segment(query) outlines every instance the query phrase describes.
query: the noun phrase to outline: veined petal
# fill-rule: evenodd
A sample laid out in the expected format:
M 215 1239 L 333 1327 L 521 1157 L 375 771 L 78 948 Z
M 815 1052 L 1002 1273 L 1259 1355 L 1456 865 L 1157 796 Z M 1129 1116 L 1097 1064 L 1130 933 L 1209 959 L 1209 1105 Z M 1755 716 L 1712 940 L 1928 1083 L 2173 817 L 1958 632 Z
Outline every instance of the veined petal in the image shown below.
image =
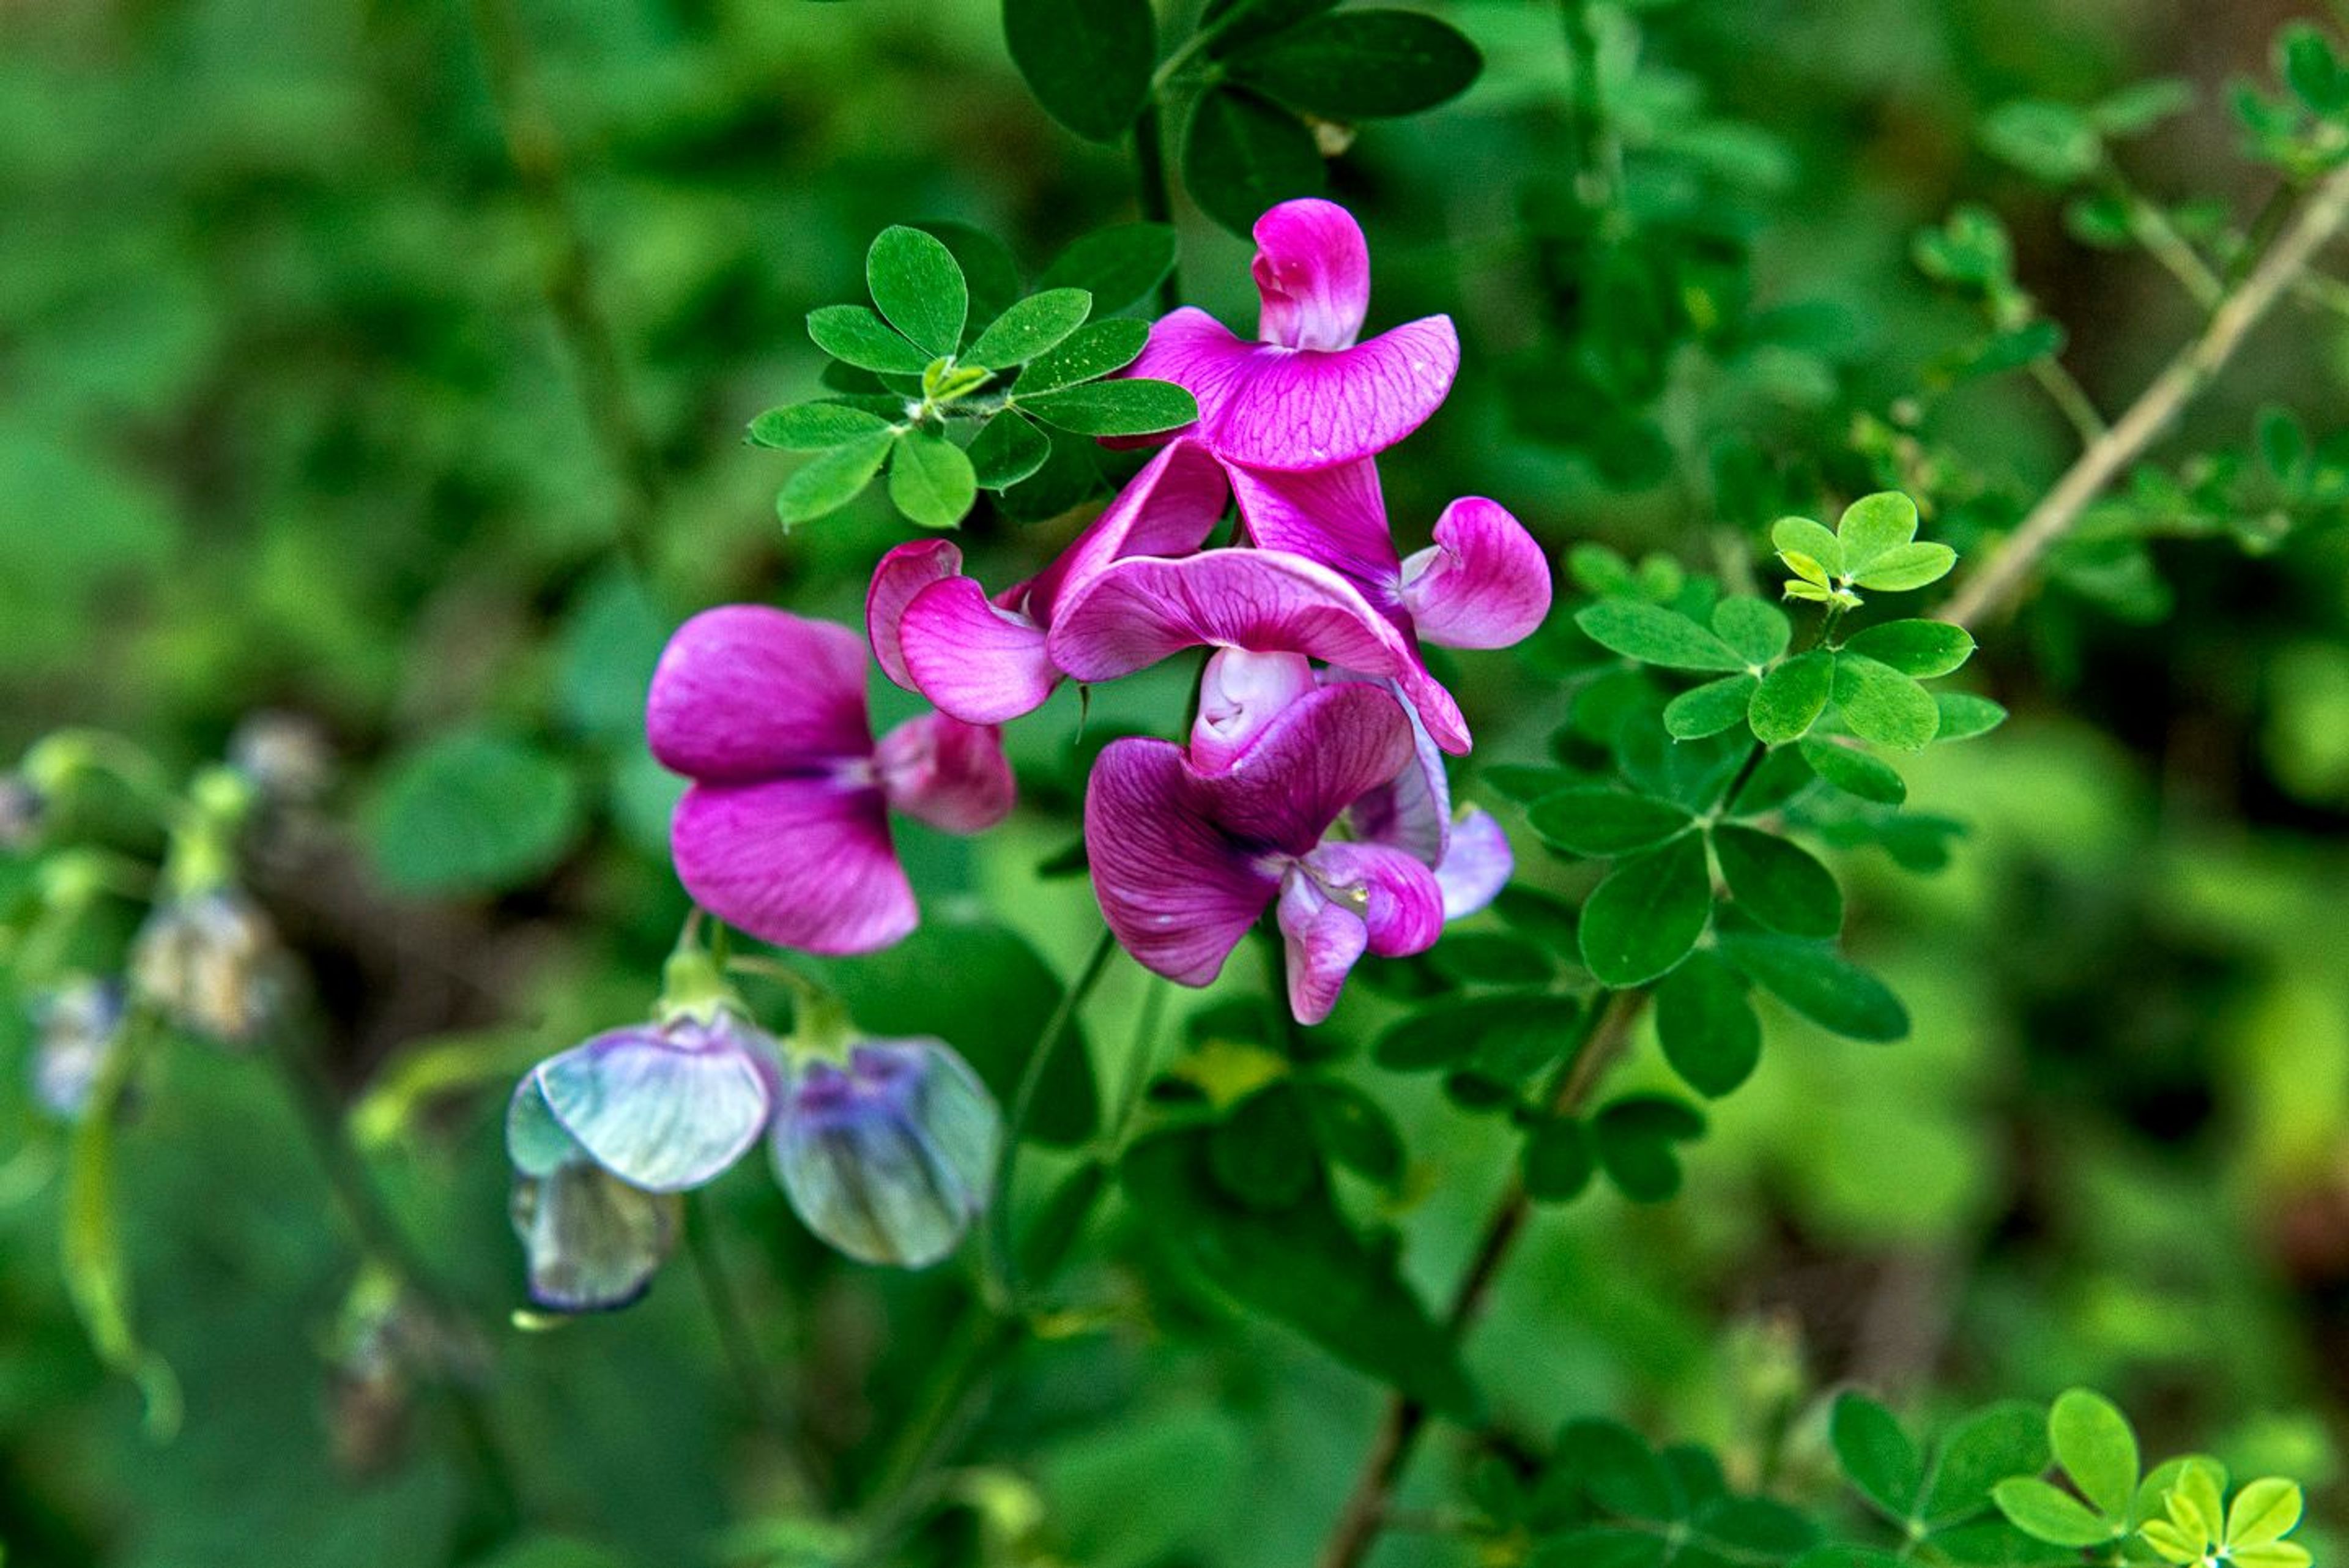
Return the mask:
M 654 1194 L 633 1188 L 595 1164 L 583 1160 L 562 1164 L 541 1177 L 518 1172 L 511 1193 L 510 1218 L 527 1256 L 529 1294 L 535 1304 L 547 1310 L 570 1313 L 618 1310 L 643 1297 L 661 1262 L 674 1248 L 679 1228 L 680 1200 L 675 1194 Z
M 974 835 L 994 826 L 1009 814 L 1016 800 L 1015 779 L 1003 752 L 999 732 L 992 727 L 968 724 L 940 712 L 908 720 L 882 738 L 874 763 L 888 805 L 943 831 Z
M 900 647 L 913 686 L 940 710 L 970 724 L 999 724 L 1033 711 L 1045 701 L 1061 676 L 1047 655 L 1044 631 L 1026 615 L 994 605 L 975 580 L 956 576 L 922 588 L 905 608 L 899 625 Z
M 1514 870 L 1514 856 L 1504 828 L 1489 813 L 1472 807 L 1453 826 L 1446 853 L 1433 871 L 1442 894 L 1444 919 L 1457 919 L 1485 908 L 1506 885 Z
M 1123 946 L 1144 967 L 1186 985 L 1206 985 L 1278 891 L 1278 873 L 1260 863 L 1265 857 L 1233 841 L 1212 818 L 1213 796 L 1178 747 L 1163 741 L 1129 738 L 1110 742 L 1095 763 L 1086 794 L 1084 829 L 1093 886 L 1106 921 Z
M 1220 520 L 1230 492 L 1222 467 L 1202 446 L 1179 439 L 1161 451 L 1059 557 L 1034 580 L 1025 598 L 1025 607 L 1040 624 L 1050 625 L 1058 601 L 1112 562 L 1128 556 L 1176 556 L 1191 555 L 1204 544 Z
M 1124 371 L 1127 376 L 1172 381 L 1192 391 L 1201 410 L 1201 421 L 1173 433 L 1173 440 L 1193 437 L 1212 447 L 1208 438 L 1216 410 L 1233 397 L 1236 388 L 1251 372 L 1259 347 L 1242 340 L 1204 310 L 1186 305 L 1154 321 L 1143 351 Z
M 1442 895 L 1434 873 L 1416 857 L 1390 846 L 1338 841 L 1321 845 L 1301 861 L 1302 868 L 1328 895 L 1359 912 L 1367 929 L 1369 950 L 1381 956 L 1400 956 L 1426 950 L 1440 937 L 1444 921 Z
M 1199 771 L 1210 773 L 1226 769 L 1285 708 L 1316 689 L 1316 678 L 1309 660 L 1300 653 L 1257 653 L 1225 648 L 1209 658 L 1202 676 L 1197 713 L 1189 745 L 1190 761 Z
M 1252 234 L 1258 248 L 1251 267 L 1261 298 L 1259 339 L 1288 348 L 1324 350 L 1344 349 L 1355 344 L 1367 312 L 1370 286 L 1368 249 L 1360 226 L 1345 208 L 1321 199 L 1299 199 L 1276 204 L 1257 222 Z
M 1551 606 L 1552 582 L 1543 550 L 1518 521 L 1497 504 L 1479 496 L 1452 502 L 1433 527 L 1434 543 L 1402 564 L 1402 599 L 1422 637 L 1437 645 L 1466 649 L 1497 649 L 1512 645 L 1537 629 Z
M 1406 701 L 1402 703 L 1412 723 L 1413 763 L 1401 770 L 1391 782 L 1363 795 L 1349 809 L 1348 817 L 1359 840 L 1390 845 L 1405 850 L 1431 867 L 1440 866 L 1446 853 L 1452 826 L 1449 784 L 1442 753 L 1415 710 Z M 1382 681 L 1376 683 L 1394 691 L 1395 682 Z
M 1368 932 L 1362 917 L 1353 909 L 1329 898 L 1301 868 L 1292 869 L 1282 887 L 1277 917 L 1284 940 L 1288 992 L 1292 1013 L 1300 1024 L 1321 1023 L 1334 1007 L 1348 975 L 1368 946 Z
M 947 539 L 926 539 L 901 545 L 885 553 L 876 566 L 866 598 L 867 632 L 874 657 L 890 680 L 905 690 L 916 690 L 902 651 L 899 628 L 906 607 L 920 591 L 937 581 L 962 575 L 962 553 L 957 545 Z
M 678 877 L 693 898 L 719 919 L 772 944 L 830 956 L 884 949 L 910 933 L 918 919 L 914 895 L 891 846 L 885 800 L 878 787 L 853 785 L 833 779 L 789 779 L 748 785 L 696 784 L 681 798 L 672 821 L 672 852 Z
M 722 1013 L 708 1024 L 688 1017 L 667 1024 L 609 1031 L 541 1064 L 534 1073 L 548 1110 L 589 1158 L 636 1188 L 656 1192 L 682 1191 L 711 1181 L 744 1153 L 766 1127 L 773 1089 L 747 1023 Z
M 1354 802 L 1412 764 L 1411 728 L 1401 703 L 1380 685 L 1348 681 L 1322 688 L 1284 709 L 1247 750 L 1220 774 L 1195 774 L 1207 814 L 1231 841 L 1247 847 L 1298 857 L 1314 850 L 1332 823 Z
M 832 763 L 870 755 L 872 742 L 864 699 L 865 652 L 863 641 L 845 627 L 809 620 L 764 606 L 730 605 L 696 614 L 671 638 L 657 664 L 647 698 L 647 733 L 652 753 L 669 770 L 700 781 L 740 783 L 822 769 Z
M 1371 605 L 1392 620 L 1402 617 L 1402 566 L 1394 545 L 1374 460 L 1363 460 L 1301 473 L 1261 472 L 1235 467 L 1231 480 L 1248 539 L 1261 548 L 1299 555 L 1333 568 L 1353 583 Z

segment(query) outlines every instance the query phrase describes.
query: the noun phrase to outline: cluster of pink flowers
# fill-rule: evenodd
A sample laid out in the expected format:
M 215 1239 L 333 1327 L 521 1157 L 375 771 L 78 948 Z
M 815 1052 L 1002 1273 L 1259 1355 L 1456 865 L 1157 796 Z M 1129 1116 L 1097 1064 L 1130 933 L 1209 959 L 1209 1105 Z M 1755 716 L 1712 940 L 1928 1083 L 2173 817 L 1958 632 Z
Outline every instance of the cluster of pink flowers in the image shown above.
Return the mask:
M 1210 648 L 1188 743 L 1125 738 L 1103 750 L 1088 789 L 1084 827 L 1094 886 L 1110 928 L 1143 965 L 1185 984 L 1205 985 L 1269 906 L 1287 942 L 1289 998 L 1300 1022 L 1323 1019 L 1360 956 L 1423 951 L 1449 919 L 1486 904 L 1510 875 L 1510 849 L 1496 823 L 1479 811 L 1454 820 L 1443 760 L 1472 743 L 1460 707 L 1425 667 L 1421 644 L 1491 649 L 1522 639 L 1547 613 L 1552 587 L 1541 548 L 1502 506 L 1479 497 L 1454 501 L 1434 524 L 1431 546 L 1404 558 L 1391 535 L 1375 457 L 1416 430 L 1444 400 L 1458 368 L 1458 340 L 1448 317 L 1430 317 L 1358 343 L 1369 300 L 1368 251 L 1352 216 L 1330 202 L 1278 205 L 1256 225 L 1260 340 L 1245 342 L 1199 309 L 1180 308 L 1159 320 L 1132 372 L 1184 385 L 1201 409 L 1060 557 L 1035 577 L 993 594 L 966 574 L 953 542 L 926 539 L 888 552 L 867 595 L 867 635 L 882 670 L 938 710 L 874 743 L 864 713 L 863 650 L 851 632 L 769 609 L 727 606 L 688 622 L 667 649 L 652 689 L 648 730 L 659 760 L 694 781 L 675 818 L 674 857 L 687 889 L 716 916 L 777 944 L 828 954 L 873 950 L 905 936 L 916 913 L 887 836 L 891 808 L 956 832 L 982 831 L 1009 810 L 1013 792 L 995 727 L 1037 709 L 1061 680 L 1108 681 L 1190 648 Z M 1236 543 L 1206 547 L 1235 503 Z

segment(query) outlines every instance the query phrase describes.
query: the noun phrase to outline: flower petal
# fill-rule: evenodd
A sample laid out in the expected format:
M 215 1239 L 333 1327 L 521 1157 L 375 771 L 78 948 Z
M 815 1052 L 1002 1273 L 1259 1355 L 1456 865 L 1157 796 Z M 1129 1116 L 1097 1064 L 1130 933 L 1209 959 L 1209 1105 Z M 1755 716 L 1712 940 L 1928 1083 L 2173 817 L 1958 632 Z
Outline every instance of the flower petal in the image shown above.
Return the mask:
M 1278 875 L 1256 864 L 1260 857 L 1231 841 L 1211 817 L 1212 794 L 1176 745 L 1162 741 L 1130 738 L 1111 742 L 1095 763 L 1085 798 L 1084 829 L 1093 886 L 1105 919 L 1123 947 L 1148 970 L 1191 986 L 1208 984 L 1278 889 Z
M 790 779 L 751 785 L 694 784 L 680 800 L 672 822 L 672 851 L 678 877 L 690 895 L 718 918 L 774 945 L 833 955 L 875 951 L 912 931 L 918 918 L 913 893 L 891 846 L 885 802 L 878 787 L 854 787 L 825 779 Z
M 994 605 L 974 579 L 956 576 L 922 589 L 905 607 L 899 627 L 901 646 L 913 686 L 940 710 L 970 724 L 999 724 L 1033 711 L 1046 701 L 1061 676 L 1047 655 L 1044 631 L 1026 615 Z
M 1469 496 L 1451 503 L 1433 527 L 1434 545 L 1413 556 L 1402 567 L 1402 598 L 1422 637 L 1438 645 L 1464 649 L 1496 649 L 1510 646 L 1536 631 L 1548 612 L 1553 594 L 1549 569 L 1540 545 L 1514 516 L 1494 501 Z
M 1423 951 L 1434 944 L 1444 925 L 1443 898 L 1434 873 L 1410 854 L 1386 846 L 1339 841 L 1322 845 L 1303 859 L 1302 867 L 1328 895 L 1358 910 L 1367 929 L 1369 950 L 1381 956 L 1400 956 Z
M 1390 783 L 1363 795 L 1349 809 L 1348 817 L 1358 839 L 1400 847 L 1431 867 L 1440 866 L 1446 852 L 1452 826 L 1449 783 L 1441 751 L 1417 713 L 1407 701 L 1402 704 L 1413 723 L 1413 764 L 1400 771 Z M 1401 694 L 1392 681 L 1380 681 L 1379 685 Z
M 1470 808 L 1452 828 L 1448 849 L 1433 873 L 1442 893 L 1444 919 L 1450 921 L 1478 911 L 1489 905 L 1507 883 L 1514 870 L 1514 854 L 1500 823 L 1482 808 Z
M 739 783 L 820 769 L 831 763 L 869 755 L 872 743 L 864 701 L 865 649 L 848 628 L 806 619 L 763 606 L 730 605 L 696 614 L 671 638 L 657 664 L 647 698 L 646 732 L 653 754 L 669 770 L 698 780 Z
M 1234 468 L 1231 480 L 1249 540 L 1261 548 L 1296 554 L 1333 568 L 1352 582 L 1373 607 L 1392 620 L 1401 618 L 1402 569 L 1392 538 L 1374 461 L 1366 459 L 1302 473 L 1270 473 Z
M 999 732 L 992 727 L 968 724 L 940 712 L 908 720 L 884 737 L 876 753 L 876 768 L 888 805 L 930 826 L 957 834 L 975 834 L 995 826 L 1009 814 L 1016 800 L 1015 780 L 1003 751 Z
M 1197 713 L 1189 745 L 1190 761 L 1199 771 L 1211 773 L 1226 769 L 1288 706 L 1316 689 L 1316 678 L 1309 659 L 1296 653 L 1257 653 L 1225 648 L 1210 657 L 1202 674 Z
M 598 1166 L 583 1160 L 560 1165 L 543 1177 L 517 1174 L 510 1204 L 511 1220 L 526 1251 L 530 1299 L 543 1309 L 568 1313 L 616 1310 L 640 1300 L 678 1235 L 681 1201 L 675 1194 L 650 1194 L 631 1187 Z
M 1251 267 L 1261 297 L 1260 340 L 1294 348 L 1333 350 L 1353 346 L 1366 316 L 1370 289 L 1368 248 L 1360 226 L 1344 207 L 1318 198 L 1279 202 L 1254 225 L 1253 235 L 1258 248 Z
M 732 1165 L 765 1130 L 772 1103 L 772 1088 L 744 1023 L 722 1014 L 709 1025 L 686 1018 L 663 1027 L 646 1026 L 607 1032 L 540 1064 L 534 1074 L 548 1110 L 589 1158 L 633 1187 L 650 1192 L 680 1192 L 708 1183 Z
M 1105 510 L 1030 586 L 1024 607 L 1038 622 L 1049 626 L 1058 602 L 1112 562 L 1129 556 L 1185 556 L 1200 548 L 1220 521 L 1230 492 L 1222 466 L 1195 442 L 1178 440 L 1164 449 L 1133 479 Z
M 1292 1014 L 1302 1024 L 1321 1023 L 1334 1007 L 1348 974 L 1368 947 L 1368 932 L 1362 917 L 1342 904 L 1329 898 L 1302 870 L 1293 870 L 1283 884 L 1277 918 L 1284 938 L 1288 990 Z
M 926 539 L 897 545 L 885 554 L 877 564 L 868 589 L 866 603 L 867 635 L 875 659 L 891 682 L 909 691 L 916 689 L 902 651 L 899 630 L 905 608 L 922 589 L 939 580 L 962 575 L 962 553 L 957 545 L 947 539 Z
M 1332 823 L 1356 800 L 1391 780 L 1413 762 L 1412 732 L 1402 705 L 1382 686 L 1348 682 L 1325 687 L 1284 709 L 1250 748 L 1221 774 L 1196 775 L 1208 815 L 1229 841 L 1246 849 L 1300 857 L 1315 849 Z
M 1409 638 L 1371 607 L 1352 584 L 1329 567 L 1282 552 L 1222 548 L 1179 560 L 1136 558 L 1119 562 L 1091 579 L 1062 603 L 1048 638 L 1051 660 L 1071 678 L 1091 681 L 1122 677 L 1189 647 L 1202 645 L 1302 653 L 1346 670 L 1394 679 L 1444 748 L 1459 754 L 1471 744 L 1466 725 L 1450 694 L 1428 674 Z

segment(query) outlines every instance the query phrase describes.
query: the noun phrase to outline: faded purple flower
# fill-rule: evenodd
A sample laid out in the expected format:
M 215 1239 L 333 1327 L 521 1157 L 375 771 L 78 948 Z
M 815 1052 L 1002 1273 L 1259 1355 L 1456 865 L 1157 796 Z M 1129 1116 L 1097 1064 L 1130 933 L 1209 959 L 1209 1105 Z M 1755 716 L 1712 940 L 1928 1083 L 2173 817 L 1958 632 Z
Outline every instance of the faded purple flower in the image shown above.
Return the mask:
M 699 613 L 677 631 L 659 660 L 647 701 L 647 738 L 662 765 L 692 780 L 672 819 L 672 854 L 679 878 L 698 903 L 724 920 L 774 944 L 827 955 L 873 951 L 904 938 L 917 922 L 916 900 L 891 844 L 891 808 L 950 832 L 975 833 L 1001 820 L 1013 805 L 1014 784 L 996 732 L 937 713 L 908 721 L 875 744 L 866 712 L 864 646 L 852 630 L 763 607 L 736 604 Z
M 782 1068 L 777 1044 L 728 1007 L 606 1032 L 540 1064 L 532 1075 L 549 1115 L 586 1157 L 632 1186 L 651 1192 L 684 1191 L 712 1181 L 751 1147 L 768 1125 Z
M 121 982 L 79 976 L 37 996 L 31 1005 L 36 1039 L 30 1071 L 36 1098 L 47 1112 L 66 1121 L 78 1118 L 117 1045 L 125 1017 L 125 998 Z
M 569 1313 L 616 1310 L 641 1299 L 660 1265 L 674 1248 L 681 1228 L 681 1199 L 674 1193 L 652 1193 L 631 1185 L 594 1160 L 553 1115 L 534 1074 L 521 1080 L 510 1103 L 506 1127 L 508 1150 L 514 1170 L 509 1216 L 526 1255 L 530 1299 L 546 1310 Z
M 285 958 L 274 926 L 249 896 L 224 885 L 156 905 L 133 940 L 129 961 L 131 985 L 139 995 L 178 1026 L 229 1044 L 249 1044 L 274 1017 L 283 999 L 286 982 Z

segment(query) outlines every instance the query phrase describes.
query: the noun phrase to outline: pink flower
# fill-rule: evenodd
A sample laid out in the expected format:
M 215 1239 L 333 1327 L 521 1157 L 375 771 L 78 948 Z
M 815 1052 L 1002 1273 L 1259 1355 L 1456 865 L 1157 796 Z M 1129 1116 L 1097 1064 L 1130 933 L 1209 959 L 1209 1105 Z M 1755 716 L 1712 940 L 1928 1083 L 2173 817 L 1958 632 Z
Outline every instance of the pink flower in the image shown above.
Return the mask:
M 996 732 L 936 713 L 908 721 L 874 744 L 865 706 L 865 649 L 852 630 L 763 607 L 736 604 L 699 613 L 678 630 L 662 655 L 647 698 L 647 742 L 662 765 L 692 780 L 672 819 L 672 854 L 680 881 L 715 916 L 773 944 L 832 955 L 875 950 L 904 938 L 917 923 L 916 898 L 893 850 L 888 815 L 892 808 L 949 832 L 976 833 L 1002 819 L 1013 805 L 1014 784 Z
M 1097 898 L 1118 940 L 1146 968 L 1188 985 L 1206 985 L 1267 907 L 1278 904 L 1292 1011 L 1302 1023 L 1326 1018 L 1352 965 L 1366 951 L 1390 956 L 1425 950 L 1441 932 L 1444 899 L 1434 875 L 1418 858 L 1392 846 L 1323 840 L 1346 808 L 1413 764 L 1413 728 L 1399 701 L 1378 686 L 1345 681 L 1312 691 L 1279 708 L 1226 767 L 1209 771 L 1172 742 L 1126 738 L 1106 747 L 1096 763 L 1085 803 L 1085 835 Z

